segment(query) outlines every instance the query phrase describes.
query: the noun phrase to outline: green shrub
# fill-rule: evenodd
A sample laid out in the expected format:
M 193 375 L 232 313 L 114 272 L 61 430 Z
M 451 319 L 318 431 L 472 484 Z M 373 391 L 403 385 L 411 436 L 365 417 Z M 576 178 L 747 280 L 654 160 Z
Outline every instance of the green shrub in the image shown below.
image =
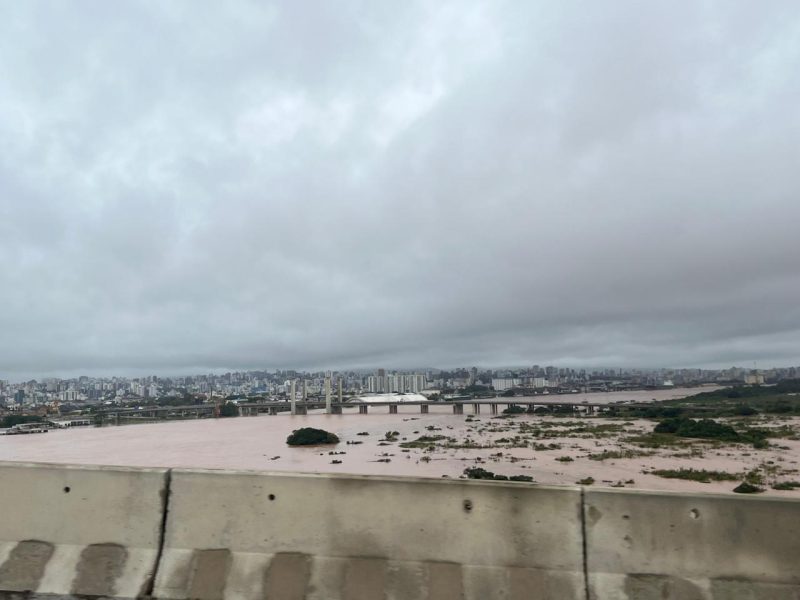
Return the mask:
M 619 450 L 609 450 L 605 449 L 600 453 L 591 454 L 587 456 L 590 460 L 599 461 L 614 459 L 625 459 L 651 455 L 654 453 L 644 451 L 627 449 Z
M 561 445 L 557 443 L 551 443 L 547 444 L 539 443 L 534 443 L 532 447 L 537 451 L 556 450 L 561 449 Z
M 465 469 L 463 473 L 470 479 L 485 479 L 492 480 L 496 477 L 494 473 L 480 467 L 470 467 Z
M 334 444 L 339 443 L 339 439 L 336 435 L 321 429 L 309 428 L 302 428 L 295 431 L 287 437 L 286 443 L 291 446 L 330 444 Z
M 763 488 L 753 485 L 747 482 L 742 482 L 740 485 L 733 489 L 734 494 L 735 493 L 749 494 L 756 493 L 760 493 L 764 491 Z
M 740 475 L 725 472 L 690 468 L 689 469 L 681 468 L 676 470 L 668 469 L 663 469 L 651 471 L 651 473 L 660 477 L 667 478 L 695 481 L 706 483 L 713 481 L 738 480 Z
M 800 482 L 796 481 L 785 481 L 783 482 L 778 482 L 773 484 L 772 488 L 776 490 L 794 490 L 800 487 Z
M 793 411 L 793 406 L 788 402 L 784 400 L 779 400 L 778 402 L 768 405 L 767 411 L 772 413 L 781 414 L 789 413 Z
M 463 473 L 470 479 L 504 481 L 508 481 L 510 477 L 503 475 L 498 475 L 480 467 L 470 467 L 465 469 Z
M 414 440 L 399 443 L 401 448 L 424 448 L 441 441 L 452 439 L 442 435 L 431 435 L 433 436 L 424 435 Z
M 518 405 L 511 405 L 502 411 L 502 414 L 508 414 L 506 415 L 515 414 L 520 414 L 525 413 L 525 409 Z
M 717 440 L 727 442 L 752 443 L 758 450 L 769 446 L 764 439 L 765 432 L 755 429 L 750 429 L 741 434 L 729 425 L 709 419 L 696 420 L 683 417 L 665 419 L 658 423 L 653 430 L 653 434 L 672 434 L 678 437 Z

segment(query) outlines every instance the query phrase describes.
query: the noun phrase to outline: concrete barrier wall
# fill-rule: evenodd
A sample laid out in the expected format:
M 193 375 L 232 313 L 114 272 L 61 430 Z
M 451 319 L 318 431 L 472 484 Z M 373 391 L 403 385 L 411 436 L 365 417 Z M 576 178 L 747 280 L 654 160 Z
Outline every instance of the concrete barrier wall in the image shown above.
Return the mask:
M 46 594 L 134 598 L 148 592 L 156 566 L 160 540 L 167 470 L 133 469 L 0 463 L 0 594 Z
M 485 600 L 490 598 L 567 600 L 585 598 L 582 550 L 580 489 L 574 488 L 549 488 L 528 485 L 347 476 L 201 472 L 177 470 L 173 472 L 164 550 L 155 588 L 157 597 L 174 599 L 229 600 L 280 599 L 339 600 L 450 599 Z
M 41 595 L 216 600 L 434 600 L 522 600 L 800 600 L 800 501 L 749 497 L 655 493 L 506 483 L 344 476 L 0 464 L 0 599 Z
M 800 502 L 788 499 L 714 495 L 692 495 L 597 489 L 585 491 L 585 511 L 588 579 L 591 599 L 600 600 L 796 600 L 800 598 Z

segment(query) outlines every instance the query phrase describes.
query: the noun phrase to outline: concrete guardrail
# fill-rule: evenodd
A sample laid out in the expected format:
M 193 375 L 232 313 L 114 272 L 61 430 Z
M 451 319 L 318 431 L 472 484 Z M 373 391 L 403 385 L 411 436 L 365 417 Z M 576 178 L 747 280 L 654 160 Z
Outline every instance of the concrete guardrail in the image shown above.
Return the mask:
M 587 557 L 587 575 L 592 600 L 660 600 L 664 599 L 697 600 L 800 600 L 800 502 L 794 499 L 746 497 L 729 495 L 658 493 L 628 490 L 587 490 L 585 494 L 585 522 Z
M 584 593 L 580 491 L 576 488 L 544 488 L 530 485 L 347 476 L 235 473 L 176 471 L 172 475 L 170 507 L 162 559 L 154 592 L 159 598 L 211 600 L 222 597 L 243 600 L 273 598 L 325 600 L 459 598 L 582 598 Z
M 797 600 L 800 596 L 800 500 L 658 493 L 491 482 L 327 475 L 60 466 L 0 463 L 0 599 L 46 596 L 234 600 L 486 600 L 496 598 L 511 600 Z
M 160 547 L 165 501 L 167 470 L 61 466 L 36 464 L 0 463 L 0 595 L 12 593 L 133 598 L 150 593 Z

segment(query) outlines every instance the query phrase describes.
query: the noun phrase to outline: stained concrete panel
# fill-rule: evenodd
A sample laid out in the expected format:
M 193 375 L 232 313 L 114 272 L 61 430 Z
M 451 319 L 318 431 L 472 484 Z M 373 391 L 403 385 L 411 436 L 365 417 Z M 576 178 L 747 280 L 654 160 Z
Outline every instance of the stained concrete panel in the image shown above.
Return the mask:
M 22 591 L 41 594 L 136 597 L 146 588 L 154 572 L 159 545 L 166 480 L 166 469 L 136 469 L 12 463 L 1 463 L 0 469 L 0 591 Z
M 309 556 L 307 597 L 317 597 L 322 576 L 328 582 L 327 597 L 349 599 L 372 597 L 379 586 L 386 598 L 404 598 L 394 586 L 422 590 L 420 598 L 483 598 L 481 577 L 490 577 L 520 598 L 520 581 L 536 581 L 543 598 L 576 599 L 584 594 L 581 529 L 580 492 L 577 488 L 551 488 L 533 485 L 348 476 L 213 472 L 174 470 L 172 476 L 170 507 L 165 539 L 164 558 L 156 583 L 156 593 L 163 598 L 191 598 L 186 577 L 188 550 L 202 548 L 230 549 L 235 564 L 239 555 L 268 554 L 273 561 L 283 554 Z M 225 590 L 237 590 L 237 600 L 265 598 L 265 585 L 254 586 L 249 597 L 232 574 L 227 575 Z
M 725 600 L 800 597 L 800 504 L 795 500 L 715 495 L 697 495 L 596 489 L 585 491 L 585 509 L 588 576 L 591 598 L 598 600 Z

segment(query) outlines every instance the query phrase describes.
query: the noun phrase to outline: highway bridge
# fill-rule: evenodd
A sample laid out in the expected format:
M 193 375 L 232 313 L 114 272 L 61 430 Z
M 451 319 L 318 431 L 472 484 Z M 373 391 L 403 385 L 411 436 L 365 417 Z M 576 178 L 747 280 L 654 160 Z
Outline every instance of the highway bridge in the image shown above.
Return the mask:
M 429 414 L 431 407 L 451 409 L 453 414 L 499 414 L 508 407 L 517 406 L 533 411 L 539 408 L 549 411 L 571 412 L 594 415 L 613 408 L 622 411 L 638 409 L 653 408 L 651 403 L 615 403 L 583 402 L 525 397 L 500 398 L 448 401 L 413 401 L 407 402 L 385 401 L 363 402 L 328 402 L 324 400 L 263 402 L 241 402 L 237 404 L 240 416 L 256 416 L 261 414 L 276 415 L 280 413 L 302 415 L 318 409 L 329 414 L 341 414 L 345 412 L 368 414 L 370 410 L 385 410 L 390 414 L 398 414 L 400 407 L 417 409 L 422 414 Z M 96 413 L 102 422 L 109 423 L 140 419 L 147 420 L 169 418 L 205 418 L 218 416 L 220 405 L 212 404 L 180 406 L 144 406 L 140 408 L 106 408 Z

